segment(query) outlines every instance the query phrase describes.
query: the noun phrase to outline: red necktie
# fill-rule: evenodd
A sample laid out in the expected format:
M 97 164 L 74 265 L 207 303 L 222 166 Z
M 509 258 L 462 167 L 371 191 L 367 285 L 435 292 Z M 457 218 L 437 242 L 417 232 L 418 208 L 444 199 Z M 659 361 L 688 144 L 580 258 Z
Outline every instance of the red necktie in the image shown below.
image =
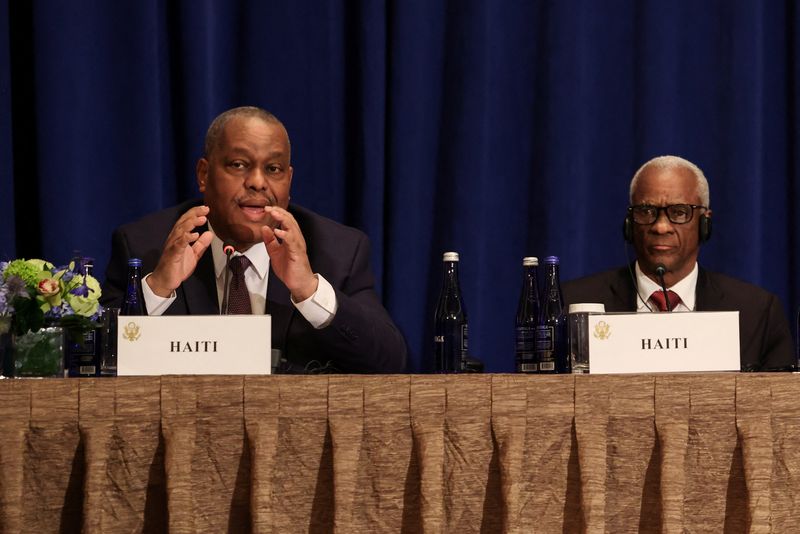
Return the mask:
M 650 298 L 658 307 L 659 311 L 664 312 L 668 311 L 666 300 L 663 291 L 654 291 Z M 671 310 L 674 310 L 677 305 L 681 302 L 679 295 L 671 290 L 668 290 L 667 293 L 669 300 Z
M 250 260 L 246 256 L 241 255 L 230 258 L 230 268 L 232 275 L 230 282 L 228 309 L 228 314 L 252 314 L 252 311 L 249 292 L 246 285 L 244 273 L 251 264 Z

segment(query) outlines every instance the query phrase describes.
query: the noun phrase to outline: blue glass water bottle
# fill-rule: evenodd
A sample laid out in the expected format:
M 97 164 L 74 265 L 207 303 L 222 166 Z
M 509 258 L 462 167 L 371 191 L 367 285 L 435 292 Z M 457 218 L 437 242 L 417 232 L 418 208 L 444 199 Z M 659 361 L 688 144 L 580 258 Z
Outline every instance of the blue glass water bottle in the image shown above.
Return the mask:
M 558 373 L 569 373 L 569 366 L 566 360 L 567 348 L 567 332 L 563 298 L 560 285 L 559 272 L 559 258 L 555 256 L 549 256 L 544 259 L 545 267 L 545 287 L 542 299 L 540 317 L 536 332 L 535 350 L 539 373 L 549 374 Z
M 67 335 L 67 342 L 65 346 L 65 370 L 69 377 L 91 377 L 98 376 L 100 368 L 99 363 L 101 351 L 101 339 L 102 333 L 99 328 L 93 328 L 73 335 L 79 335 L 81 339 L 74 339 L 72 335 Z M 94 258 L 76 256 L 72 260 L 72 270 L 74 274 L 84 276 L 84 286 L 88 277 L 92 275 Z
M 459 255 L 455 252 L 445 252 L 443 256 L 443 285 L 435 313 L 434 344 L 435 348 L 434 371 L 441 373 L 452 373 L 462 371 L 467 354 L 468 342 L 468 329 L 467 316 L 460 289 L 458 274 Z
M 147 314 L 142 290 L 142 282 L 141 269 L 142 263 L 140 258 L 130 258 L 128 261 L 128 266 L 127 287 L 125 297 L 120 311 L 120 315 L 126 315 L 139 316 Z
M 524 273 L 521 293 L 516 316 L 515 341 L 515 350 L 516 354 L 515 361 L 517 372 L 528 373 L 536 373 L 538 369 L 535 352 L 535 336 L 540 314 L 540 305 L 537 278 L 538 257 L 524 257 L 523 262 L 523 269 Z

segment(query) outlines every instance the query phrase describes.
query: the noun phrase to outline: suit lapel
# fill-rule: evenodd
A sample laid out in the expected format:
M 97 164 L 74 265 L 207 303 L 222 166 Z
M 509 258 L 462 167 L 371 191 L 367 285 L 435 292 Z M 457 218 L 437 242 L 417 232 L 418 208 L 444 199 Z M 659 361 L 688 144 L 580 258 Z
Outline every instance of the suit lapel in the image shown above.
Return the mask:
M 215 315 L 220 313 L 213 259 L 213 255 L 209 247 L 200 258 L 193 274 L 181 284 L 181 289 L 185 303 L 185 313 L 195 315 Z M 208 230 L 209 226 L 205 224 L 193 229 L 200 234 Z M 202 204 L 202 200 L 197 200 L 191 207 Z M 177 305 L 171 308 L 179 308 Z
M 637 293 L 630 272 L 627 268 L 622 268 L 617 272 L 617 276 L 611 280 L 610 289 L 614 299 L 613 304 L 613 308 L 605 310 L 608 312 L 625 312 L 636 311 L 638 307 L 637 302 Z
M 270 263 L 266 305 L 266 313 L 272 316 L 272 347 L 282 349 L 285 357 L 287 353 L 286 341 L 288 337 L 288 332 L 295 313 L 299 313 L 291 300 L 289 290 L 285 285 L 275 274 Z M 296 219 L 301 228 L 308 243 L 312 241 L 311 235 L 307 234 L 309 230 L 303 222 L 303 217 L 297 211 L 294 206 L 290 204 L 288 210 Z M 313 248 L 309 246 L 307 252 L 310 264 L 314 267 Z
M 188 314 L 197 314 L 214 315 L 220 313 L 216 283 L 216 278 L 213 263 L 213 257 L 210 250 L 207 250 L 200 259 L 194 273 L 182 285 Z
M 724 300 L 724 295 L 718 287 L 713 282 L 707 271 L 698 266 L 698 278 L 696 286 L 696 294 L 695 311 L 716 311 L 725 309 Z

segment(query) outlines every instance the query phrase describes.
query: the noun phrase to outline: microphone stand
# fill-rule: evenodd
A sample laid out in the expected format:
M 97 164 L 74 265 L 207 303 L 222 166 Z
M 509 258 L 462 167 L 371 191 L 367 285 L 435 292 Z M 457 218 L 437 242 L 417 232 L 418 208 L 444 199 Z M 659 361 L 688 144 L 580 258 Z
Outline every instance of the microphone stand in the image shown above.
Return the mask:
M 223 298 L 220 313 L 222 315 L 228 315 L 229 295 L 230 273 L 230 267 L 229 269 L 230 262 L 234 249 L 230 244 L 224 244 L 223 249 L 226 256 L 226 262 L 223 287 Z
M 666 270 L 665 266 L 662 264 L 658 264 L 655 271 L 660 283 L 662 291 L 664 295 L 667 309 L 668 312 L 672 312 L 672 308 L 671 304 L 665 284 L 664 277 Z

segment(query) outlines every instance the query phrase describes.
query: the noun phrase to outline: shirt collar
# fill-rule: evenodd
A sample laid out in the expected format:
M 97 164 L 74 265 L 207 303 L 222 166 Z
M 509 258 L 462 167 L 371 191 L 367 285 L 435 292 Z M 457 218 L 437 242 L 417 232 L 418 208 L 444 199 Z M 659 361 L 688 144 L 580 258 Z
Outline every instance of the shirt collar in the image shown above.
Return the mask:
M 256 275 L 262 280 L 268 273 L 269 267 L 269 256 L 263 243 L 256 243 L 243 253 L 234 250 L 233 256 L 244 255 L 249 259 Z M 220 278 L 224 273 L 227 259 L 223 249 L 224 243 L 215 232 L 210 246 L 213 258 L 215 273 L 215 277 Z M 213 231 L 209 221 L 209 230 Z
M 698 278 L 699 270 L 697 262 L 695 262 L 693 269 L 686 277 L 667 289 L 675 292 L 680 297 L 683 304 L 690 310 L 695 310 L 696 292 L 696 287 Z M 656 291 L 660 291 L 661 287 L 643 273 L 637 260 L 635 267 L 637 287 L 642 298 L 648 300 L 651 294 Z

